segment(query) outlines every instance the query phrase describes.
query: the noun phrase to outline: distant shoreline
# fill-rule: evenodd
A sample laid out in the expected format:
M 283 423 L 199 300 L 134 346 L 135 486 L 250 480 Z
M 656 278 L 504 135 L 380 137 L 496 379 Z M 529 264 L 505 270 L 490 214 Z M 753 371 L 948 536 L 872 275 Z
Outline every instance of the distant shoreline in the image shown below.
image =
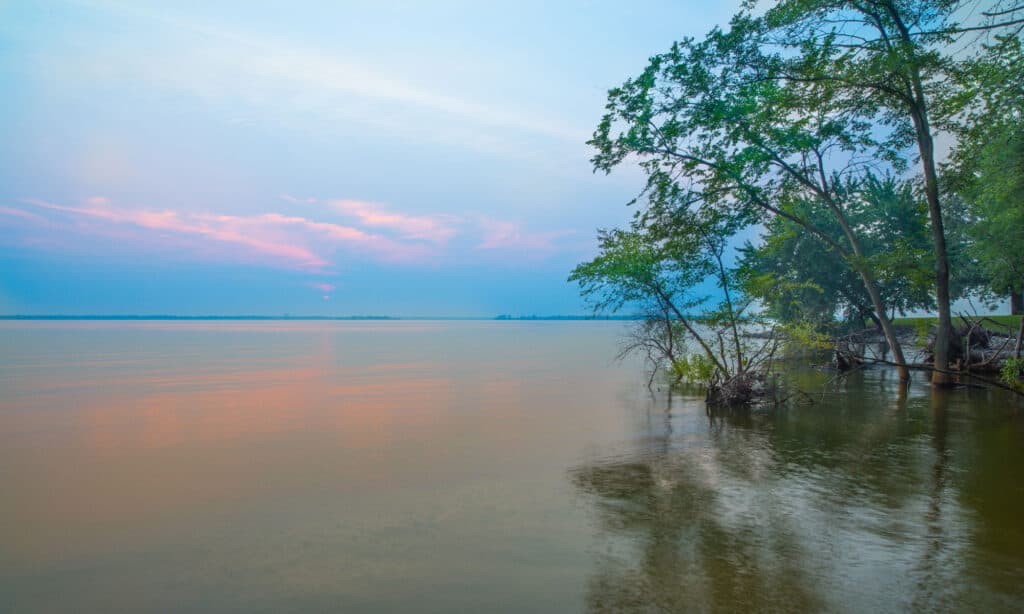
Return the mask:
M 342 321 L 422 321 L 427 320 L 462 321 L 585 321 L 590 320 L 613 321 L 631 321 L 643 319 L 641 315 L 619 316 L 558 315 L 546 316 L 519 316 L 501 315 L 494 317 L 444 316 L 402 317 L 367 315 L 369 316 L 291 316 L 287 315 L 275 316 L 240 315 L 236 316 L 222 315 L 201 315 L 197 316 L 163 315 L 0 315 L 0 320 L 57 321 L 178 321 Z

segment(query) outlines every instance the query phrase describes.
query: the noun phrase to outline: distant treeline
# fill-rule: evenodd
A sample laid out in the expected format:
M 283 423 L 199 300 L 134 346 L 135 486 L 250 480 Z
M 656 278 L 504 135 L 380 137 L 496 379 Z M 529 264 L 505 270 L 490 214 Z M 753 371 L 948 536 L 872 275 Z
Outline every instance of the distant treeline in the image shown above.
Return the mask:
M 400 318 L 370 315 L 364 316 L 292 316 L 288 315 L 274 316 L 240 315 L 235 316 L 227 315 L 203 315 L 193 316 L 171 315 L 0 315 L 0 320 L 396 320 Z
M 595 320 L 619 320 L 628 321 L 643 320 L 647 316 L 641 315 L 621 315 L 613 314 L 591 315 L 549 315 L 545 316 L 531 315 L 524 315 L 514 316 L 507 314 L 500 314 L 493 319 L 498 320 Z
M 388 321 L 409 320 L 577 320 L 621 320 L 625 321 L 642 320 L 646 316 L 640 315 L 522 315 L 515 316 L 507 314 L 499 315 L 493 318 L 479 317 L 442 316 L 430 317 L 400 317 L 373 315 L 335 316 L 294 316 L 288 315 L 272 316 L 250 315 L 203 315 L 191 316 L 159 315 L 0 315 L 0 320 L 111 320 L 126 321 L 166 320 L 203 321 L 217 320 L 244 321 L 279 321 L 284 320 L 293 321 L 345 321 L 384 320 Z

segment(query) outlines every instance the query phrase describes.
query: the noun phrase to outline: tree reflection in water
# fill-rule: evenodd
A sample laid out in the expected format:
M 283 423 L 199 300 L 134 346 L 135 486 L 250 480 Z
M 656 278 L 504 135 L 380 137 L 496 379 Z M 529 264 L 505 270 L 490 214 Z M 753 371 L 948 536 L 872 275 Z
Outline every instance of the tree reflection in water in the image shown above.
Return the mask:
M 1006 409 L 1009 399 L 989 391 L 932 392 L 925 383 L 900 391 L 894 376 L 881 371 L 854 376 L 815 406 L 756 412 L 707 414 L 698 396 L 656 398 L 638 418 L 637 435 L 627 452 L 599 458 L 570 470 L 571 482 L 593 505 L 597 535 L 586 606 L 593 611 L 678 611 L 701 610 L 870 611 L 900 609 L 1014 609 L 1024 595 L 1024 537 L 1020 524 L 1006 517 L 1007 506 L 1020 512 L 1024 497 L 1011 467 L 1022 467 L 1024 438 L 1019 415 Z

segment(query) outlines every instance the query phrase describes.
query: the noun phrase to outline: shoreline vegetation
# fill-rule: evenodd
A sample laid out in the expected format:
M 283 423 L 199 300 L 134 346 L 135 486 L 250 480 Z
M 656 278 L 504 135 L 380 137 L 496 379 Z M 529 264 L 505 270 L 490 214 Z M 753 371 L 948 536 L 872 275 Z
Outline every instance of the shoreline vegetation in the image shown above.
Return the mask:
M 927 369 L 933 386 L 955 388 L 982 372 L 998 373 L 998 386 L 1022 391 L 1024 323 L 1014 329 L 999 319 L 954 314 L 956 300 L 978 301 L 990 307 L 1009 298 L 1012 315 L 1024 310 L 1024 2 L 965 0 L 775 0 L 765 9 L 747 1 L 725 26 L 715 27 L 702 38 L 684 38 L 651 59 L 642 73 L 609 90 L 604 114 L 591 138 L 593 170 L 608 173 L 624 165 L 644 173 L 629 226 L 598 231 L 598 256 L 575 267 L 570 276 L 597 314 L 642 310 L 649 318 L 635 328 L 623 351 L 644 354 L 655 373 L 663 369 L 673 381 L 703 385 L 709 405 L 745 406 L 790 399 L 770 387 L 777 350 L 802 347 L 829 351 L 838 372 L 876 363 L 890 366 L 908 383 L 911 370 Z M 935 137 L 951 142 L 949 156 L 936 155 Z M 897 319 L 913 312 L 935 314 L 934 319 Z M 697 294 L 711 282 L 719 289 L 714 298 Z M 683 314 L 704 312 L 700 322 Z

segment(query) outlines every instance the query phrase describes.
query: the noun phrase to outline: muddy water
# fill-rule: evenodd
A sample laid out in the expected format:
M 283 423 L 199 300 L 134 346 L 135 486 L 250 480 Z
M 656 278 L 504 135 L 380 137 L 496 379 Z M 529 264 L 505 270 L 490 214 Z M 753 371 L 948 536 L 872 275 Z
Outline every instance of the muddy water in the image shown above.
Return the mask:
M 604 322 L 218 322 L 1 322 L 0 339 L 0 611 L 362 611 L 801 610 L 1016 609 L 1024 597 L 1024 480 L 1024 425 L 1018 400 L 985 390 L 934 393 L 921 381 L 902 394 L 890 372 L 869 370 L 821 393 L 824 376 L 810 372 L 793 375 L 818 403 L 772 412 L 709 416 L 697 396 L 647 391 L 639 364 L 613 362 L 623 325 Z

